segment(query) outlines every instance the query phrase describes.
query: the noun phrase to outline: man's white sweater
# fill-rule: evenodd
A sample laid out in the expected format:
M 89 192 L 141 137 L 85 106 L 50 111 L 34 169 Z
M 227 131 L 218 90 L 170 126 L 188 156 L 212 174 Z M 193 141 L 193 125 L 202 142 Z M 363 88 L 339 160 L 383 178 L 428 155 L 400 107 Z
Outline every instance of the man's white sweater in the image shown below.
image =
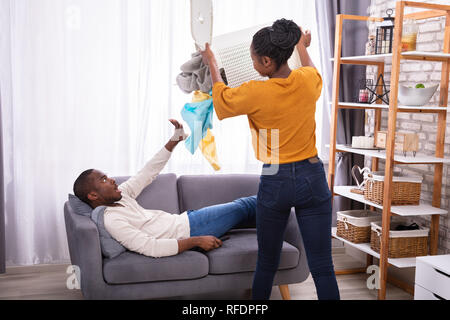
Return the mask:
M 178 239 L 185 239 L 190 237 L 190 230 L 188 217 L 186 211 L 181 214 L 172 214 L 159 210 L 150 210 L 142 208 L 135 199 L 142 191 L 146 187 L 153 181 L 165 166 L 171 155 L 171 153 L 165 147 L 153 157 L 138 174 L 128 180 L 120 185 L 119 189 L 122 193 L 122 199 L 116 203 L 122 206 L 109 207 L 105 210 L 104 217 L 105 228 L 111 235 L 114 238 L 129 250 L 148 256 L 155 257 L 162 257 L 176 255 L 178 252 Z

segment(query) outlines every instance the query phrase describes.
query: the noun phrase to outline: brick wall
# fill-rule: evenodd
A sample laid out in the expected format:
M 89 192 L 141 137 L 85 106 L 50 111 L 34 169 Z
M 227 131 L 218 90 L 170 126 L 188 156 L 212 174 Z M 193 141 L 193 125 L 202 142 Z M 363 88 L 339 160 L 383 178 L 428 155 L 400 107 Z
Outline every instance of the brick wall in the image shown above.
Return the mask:
M 415 132 L 419 134 L 420 141 L 419 146 L 419 154 L 434 155 L 437 129 L 437 114 L 422 114 L 398 113 L 397 131 L 404 132 Z M 422 83 L 426 86 L 440 84 L 442 63 L 403 61 L 401 66 L 400 83 L 407 86 L 412 86 L 418 83 Z M 435 18 L 419 21 L 419 32 L 417 42 L 417 51 L 423 51 L 442 52 L 445 24 L 445 18 Z M 404 173 L 424 176 L 421 198 L 423 202 L 431 203 L 433 191 L 434 165 L 397 165 Z M 450 254 L 450 215 L 440 217 L 439 243 L 438 254 Z M 387 9 L 395 9 L 396 0 L 372 0 L 369 15 L 380 17 L 384 16 Z M 450 185 L 449 166 L 444 164 L 441 208 L 445 209 L 450 211 Z M 373 134 L 375 111 L 368 111 L 368 120 L 366 127 L 366 135 Z M 447 130 L 445 148 L 445 157 L 450 159 L 450 138 L 448 134 L 450 130 L 450 115 L 447 115 Z M 414 221 L 429 227 L 430 216 L 413 218 Z M 388 111 L 382 111 L 382 130 L 387 130 Z M 375 77 L 376 68 L 368 67 L 367 77 Z M 391 64 L 385 66 L 386 80 L 390 80 Z M 449 0 L 430 0 L 421 2 L 448 4 Z M 437 106 L 439 99 L 439 90 L 433 97 L 431 103 Z M 380 160 L 380 170 L 384 170 L 384 162 Z M 375 26 L 369 24 L 369 30 L 373 33 Z M 418 10 L 409 8 L 406 12 L 407 14 Z M 365 164 L 370 166 L 370 160 Z

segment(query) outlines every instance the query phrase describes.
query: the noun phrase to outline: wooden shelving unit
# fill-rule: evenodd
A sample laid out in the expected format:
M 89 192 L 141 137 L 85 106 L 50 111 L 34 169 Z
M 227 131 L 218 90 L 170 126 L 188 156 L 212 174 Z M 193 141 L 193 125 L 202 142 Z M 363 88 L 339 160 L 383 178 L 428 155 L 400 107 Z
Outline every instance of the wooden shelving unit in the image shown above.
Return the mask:
M 387 269 L 390 264 L 400 268 L 415 267 L 415 258 L 388 259 L 390 215 L 409 216 L 431 216 L 430 235 L 430 255 L 436 255 L 438 246 L 439 217 L 449 212 L 440 208 L 441 202 L 442 174 L 444 164 L 450 163 L 450 159 L 444 159 L 444 149 L 448 101 L 450 61 L 450 6 L 407 1 L 398 1 L 396 5 L 393 53 L 389 54 L 367 56 L 341 57 L 343 24 L 345 20 L 369 21 L 382 21 L 382 18 L 366 17 L 350 15 L 337 15 L 336 22 L 332 109 L 329 172 L 329 186 L 334 195 L 338 195 L 352 199 L 382 210 L 382 224 L 381 249 L 379 254 L 373 251 L 368 244 L 355 244 L 336 236 L 336 229 L 333 229 L 332 236 L 366 253 L 368 265 L 373 263 L 373 257 L 379 258 L 380 276 L 380 288 L 378 292 L 378 298 L 382 300 L 386 298 L 386 284 L 388 280 L 410 292 L 414 290 L 399 280 L 388 278 Z M 359 104 L 339 101 L 340 76 L 341 66 L 346 64 L 376 66 L 378 75 L 384 74 L 384 68 L 387 63 L 392 63 L 391 80 L 390 105 L 376 104 Z M 363 196 L 349 192 L 352 187 L 346 186 L 334 186 L 336 159 L 336 152 L 349 152 L 363 155 L 372 159 L 371 171 L 378 171 L 380 158 L 385 160 L 385 179 L 383 204 L 379 205 L 365 200 Z M 400 71 L 400 63 L 405 60 L 431 61 L 442 64 L 439 106 L 398 106 L 398 87 Z M 381 126 L 381 115 L 382 109 L 388 111 L 388 136 L 385 151 L 355 149 L 348 146 L 338 145 L 336 141 L 338 109 L 375 109 L 375 131 L 379 131 Z M 394 150 L 397 115 L 400 112 L 425 113 L 434 113 L 438 115 L 435 156 L 416 155 L 416 157 L 410 156 L 396 155 Z M 418 206 L 391 206 L 391 198 L 393 169 L 395 164 L 434 164 L 433 200 L 431 205 L 422 203 Z M 413 19 L 420 20 L 438 17 L 446 17 L 444 40 L 444 48 L 442 53 L 412 51 L 414 52 L 401 52 L 401 42 L 404 19 Z M 425 11 L 405 15 L 405 7 L 421 8 Z M 352 271 L 337 271 L 336 273 L 348 273 Z

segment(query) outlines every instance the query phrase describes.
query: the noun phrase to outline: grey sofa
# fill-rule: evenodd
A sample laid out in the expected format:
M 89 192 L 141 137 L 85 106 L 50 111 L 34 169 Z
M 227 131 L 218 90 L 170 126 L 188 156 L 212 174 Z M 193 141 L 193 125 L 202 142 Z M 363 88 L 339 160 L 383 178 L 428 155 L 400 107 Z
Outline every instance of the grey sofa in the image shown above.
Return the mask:
M 102 257 L 97 227 L 90 218 L 75 214 L 68 201 L 64 206 L 65 222 L 70 256 L 72 265 L 79 266 L 82 295 L 87 299 L 146 299 L 165 298 L 227 290 L 251 289 L 257 257 L 257 248 L 256 231 L 252 225 L 245 229 L 234 229 L 229 232 L 230 239 L 223 242 L 223 246 L 205 254 L 192 250 L 187 251 L 175 256 L 160 258 L 154 258 L 127 251 L 113 259 L 107 259 Z M 162 210 L 174 214 L 234 200 L 238 198 L 258 194 L 259 175 L 222 175 L 200 176 L 182 176 L 178 178 L 173 174 L 162 174 L 140 194 L 137 200 L 144 208 Z M 274 285 L 284 285 L 303 282 L 309 276 L 309 271 L 301 237 L 295 215 L 292 213 L 286 230 L 279 269 L 274 280 Z M 128 177 L 118 177 L 115 181 L 119 184 L 125 181 Z

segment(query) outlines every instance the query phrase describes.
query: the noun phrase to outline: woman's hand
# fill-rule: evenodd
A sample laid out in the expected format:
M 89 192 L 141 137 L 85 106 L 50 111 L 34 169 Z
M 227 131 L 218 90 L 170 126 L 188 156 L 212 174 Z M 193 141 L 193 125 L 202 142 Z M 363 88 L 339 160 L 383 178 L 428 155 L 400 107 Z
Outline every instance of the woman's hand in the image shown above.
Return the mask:
M 210 47 L 209 43 L 205 43 L 205 50 L 203 51 L 200 50 L 202 57 L 204 63 L 209 66 L 210 71 L 211 75 L 211 78 L 213 85 L 219 82 L 224 82 L 221 76 L 215 56 Z
M 214 64 L 216 61 L 215 56 L 210 47 L 209 43 L 206 43 L 205 46 L 205 50 L 203 51 L 200 50 L 201 55 L 202 55 L 203 62 L 207 65 L 212 65 L 212 61 Z
M 306 30 L 304 33 L 302 29 L 301 28 L 302 35 L 300 41 L 305 47 L 306 48 L 308 48 L 310 46 L 311 42 L 311 32 L 310 30 Z

